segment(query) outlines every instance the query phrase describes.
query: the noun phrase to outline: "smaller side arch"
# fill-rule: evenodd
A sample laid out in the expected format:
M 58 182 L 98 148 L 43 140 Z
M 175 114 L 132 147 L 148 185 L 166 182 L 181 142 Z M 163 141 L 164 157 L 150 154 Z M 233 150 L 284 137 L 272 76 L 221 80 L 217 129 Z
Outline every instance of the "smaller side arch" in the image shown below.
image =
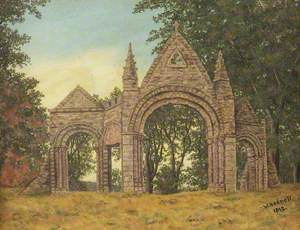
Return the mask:
M 254 135 L 250 133 L 245 134 L 239 135 L 238 134 L 237 141 L 240 142 L 244 142 L 242 141 L 248 142 L 252 145 L 255 151 L 255 156 L 258 158 L 263 156 L 263 150 L 261 141 Z
M 261 149 L 262 144 L 259 139 L 252 135 L 248 133 L 247 135 L 239 136 L 237 140 L 239 147 L 243 146 L 246 150 L 246 163 L 243 170 L 239 176 L 240 180 L 240 191 L 255 191 L 259 190 L 264 186 L 263 181 L 264 170 L 263 166 L 264 160 L 264 155 L 262 147 Z M 241 152 L 237 150 L 237 154 L 241 154 Z M 237 156 L 237 159 L 242 157 L 241 156 Z M 237 161 L 237 165 L 241 162 Z
M 50 178 L 51 190 L 52 192 L 59 191 L 69 191 L 68 161 L 67 150 L 67 142 L 71 136 L 77 133 L 85 133 L 91 135 L 94 139 L 95 143 L 96 159 L 97 163 L 96 168 L 96 174 L 97 190 L 103 190 L 103 178 L 102 174 L 103 168 L 103 164 L 102 137 L 102 133 L 88 124 L 84 123 L 72 123 L 74 124 L 69 124 L 60 129 L 55 136 L 52 143 L 50 155 Z
M 60 129 L 56 134 L 54 140 L 53 138 L 52 146 L 58 146 L 65 145 L 70 136 L 74 135 L 76 133 L 83 132 L 93 136 L 98 143 L 101 143 L 102 133 L 101 131 L 94 128 L 89 124 L 87 123 L 72 123 L 74 124 L 69 124 Z

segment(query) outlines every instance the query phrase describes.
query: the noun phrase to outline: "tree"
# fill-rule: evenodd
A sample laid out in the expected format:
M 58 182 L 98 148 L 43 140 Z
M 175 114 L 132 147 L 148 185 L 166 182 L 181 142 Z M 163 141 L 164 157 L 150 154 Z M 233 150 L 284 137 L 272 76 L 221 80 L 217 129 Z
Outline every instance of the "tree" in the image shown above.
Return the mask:
M 112 169 L 112 191 L 116 192 L 120 192 L 121 190 L 122 179 L 121 178 L 121 170 L 117 168 L 113 168 L 115 169 Z
M 93 153 L 95 145 L 94 144 L 93 137 L 88 134 L 84 133 L 77 133 L 71 136 L 67 142 L 68 150 L 67 149 L 68 161 L 68 166 L 69 170 L 68 170 L 71 189 L 76 189 L 82 177 L 95 170 L 96 164 L 96 160 Z
M 153 180 L 157 173 L 159 164 L 161 163 L 163 159 L 164 147 L 165 142 L 163 133 L 162 128 L 161 117 L 159 112 L 153 112 L 155 113 L 151 114 L 147 121 L 145 125 L 145 135 L 146 137 L 144 143 L 144 147 L 146 166 L 146 173 L 147 191 L 150 193 L 154 192 L 153 191 Z
M 270 118 L 271 123 L 269 147 L 274 156 L 276 166 L 279 172 L 281 155 L 287 149 L 286 145 L 296 145 L 292 137 L 299 135 L 300 113 L 300 47 L 299 34 L 300 6 L 298 0 L 284 1 L 270 1 L 266 0 L 256 1 L 198 0 L 200 1 L 190 0 L 185 1 L 177 0 L 141 0 L 135 5 L 134 13 L 140 13 L 150 9 L 157 12 L 154 21 L 160 24 L 160 29 L 150 31 L 149 41 L 160 41 L 154 51 L 158 51 L 173 30 L 172 25 L 175 19 L 181 24 L 181 31 L 196 51 L 211 76 L 213 75 L 214 65 L 218 50 L 222 49 L 233 87 L 236 95 L 248 95 L 258 114 Z M 287 142 L 282 143 L 284 137 Z M 289 134 L 290 138 L 286 138 Z
M 173 105 L 169 104 L 159 108 L 152 113 L 147 120 L 145 126 L 145 132 L 146 140 L 144 147 L 146 158 L 146 171 L 148 191 L 152 193 L 153 185 L 163 193 L 177 192 L 182 184 L 181 176 L 185 163 L 189 159 L 192 161 L 203 160 L 202 154 L 207 155 L 207 149 L 205 144 L 206 136 L 206 130 L 204 121 L 197 111 L 187 106 L 181 105 Z M 199 171 L 193 171 L 195 177 L 202 176 Z
M 110 94 L 110 95 L 103 98 L 100 98 L 99 95 L 95 94 L 93 96 L 98 102 L 99 104 L 103 105 L 105 103 L 117 98 L 122 95 L 122 92 L 120 88 L 116 87 L 115 86 L 111 93 Z
M 46 4 L 47 0 L 28 1 L 20 0 L 16 1 L 2 0 L 0 8 L 0 137 L 0 161 L 1 183 L 7 185 L 16 185 L 24 175 L 30 172 L 38 166 L 43 156 L 47 150 L 47 128 L 46 124 L 47 118 L 46 111 L 41 104 L 41 99 L 42 95 L 36 88 L 38 81 L 33 78 L 27 78 L 24 73 L 19 73 L 16 68 L 25 66 L 29 61 L 29 57 L 22 52 L 22 46 L 29 42 L 29 36 L 23 34 L 19 34 L 17 30 L 13 29 L 13 25 L 17 23 L 22 23 L 25 19 L 26 14 L 32 14 L 39 18 L 41 17 L 38 7 Z M 28 168 L 27 172 L 18 173 L 18 168 Z M 13 177 L 7 184 L 8 176 Z M 19 167 L 22 165 L 29 167 Z

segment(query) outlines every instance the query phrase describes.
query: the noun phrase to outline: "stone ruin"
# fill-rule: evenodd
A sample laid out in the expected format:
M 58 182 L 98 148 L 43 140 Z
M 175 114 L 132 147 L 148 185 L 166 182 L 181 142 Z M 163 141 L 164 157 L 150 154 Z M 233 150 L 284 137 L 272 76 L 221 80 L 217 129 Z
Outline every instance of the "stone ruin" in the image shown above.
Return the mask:
M 266 122 L 257 118 L 247 98 L 238 99 L 234 96 L 221 51 L 218 56 L 213 80 L 211 79 L 196 53 L 176 28 L 173 33 L 159 53 L 158 54 L 139 87 L 134 56 L 130 45 L 122 78 L 123 88 L 121 96 L 103 104 L 99 104 L 86 90 L 78 86 L 55 108 L 50 110 L 50 122 L 51 150 L 43 167 L 40 176 L 28 187 L 27 191 L 45 191 L 54 192 L 69 191 L 67 148 L 66 144 L 69 138 L 76 133 L 81 132 L 91 135 L 96 143 L 95 149 L 97 154 L 97 191 L 111 191 L 111 149 L 116 146 L 120 146 L 122 166 L 122 191 L 127 192 L 144 192 L 143 147 L 143 131 L 145 123 L 149 115 L 158 108 L 167 104 L 177 104 L 186 105 L 198 111 L 205 121 L 207 129 L 208 155 L 208 190 L 215 192 L 233 192 L 237 191 L 236 182 L 236 164 L 237 144 L 245 144 L 247 149 L 247 162 L 243 173 L 240 187 L 240 191 L 260 191 L 279 184 L 276 169 L 267 149 Z

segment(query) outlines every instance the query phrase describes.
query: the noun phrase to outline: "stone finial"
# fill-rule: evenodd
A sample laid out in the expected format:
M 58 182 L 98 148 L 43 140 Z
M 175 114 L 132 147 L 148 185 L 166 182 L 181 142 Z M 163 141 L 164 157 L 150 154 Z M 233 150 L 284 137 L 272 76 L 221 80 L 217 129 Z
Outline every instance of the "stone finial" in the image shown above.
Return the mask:
M 175 21 L 173 25 L 173 26 L 175 33 L 179 33 L 180 23 L 177 21 Z
M 229 81 L 229 79 L 227 71 L 225 65 L 222 51 L 220 49 L 218 56 L 215 69 L 215 76 L 214 81 L 225 80 L 225 81 Z
M 126 59 L 126 63 L 124 69 L 123 78 L 137 78 L 137 72 L 136 63 L 134 59 L 134 55 L 132 49 L 132 45 L 133 44 L 129 43 L 128 54 Z
M 134 59 L 134 55 L 132 49 L 132 45 L 133 44 L 129 43 L 128 53 L 127 56 L 123 74 L 122 78 L 123 80 L 123 87 L 126 88 L 136 88 L 138 83 L 137 72 L 136 63 Z

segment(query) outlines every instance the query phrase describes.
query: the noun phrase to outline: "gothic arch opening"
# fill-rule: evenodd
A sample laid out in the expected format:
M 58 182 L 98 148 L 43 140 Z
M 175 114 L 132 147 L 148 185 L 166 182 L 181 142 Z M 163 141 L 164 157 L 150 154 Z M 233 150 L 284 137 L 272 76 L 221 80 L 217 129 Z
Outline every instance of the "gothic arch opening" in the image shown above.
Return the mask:
M 143 171 L 142 163 L 143 155 L 142 153 L 144 133 L 144 129 L 147 119 L 154 111 L 167 104 L 188 106 L 198 112 L 204 120 L 206 127 L 206 131 L 208 167 L 208 190 L 213 191 L 225 191 L 225 165 L 224 144 L 220 134 L 220 123 L 217 114 L 211 101 L 206 95 L 194 89 L 175 86 L 158 88 L 148 94 L 138 102 L 131 116 L 129 124 L 128 136 L 126 142 L 123 141 L 123 169 L 126 169 L 130 163 L 126 158 L 126 151 L 132 148 L 134 153 L 133 158 L 133 169 L 134 187 L 136 191 L 140 191 L 144 190 Z M 124 183 L 126 183 L 129 178 L 124 178 Z
M 204 120 L 198 111 L 186 105 L 174 104 L 167 104 L 158 108 L 151 113 L 146 120 L 144 130 L 144 143 L 143 148 L 144 168 L 144 172 L 146 183 L 146 191 L 150 193 L 154 192 L 161 193 L 173 193 L 181 191 L 190 191 L 203 189 L 207 189 L 208 183 L 208 161 L 207 136 L 206 125 Z
M 87 124 L 72 124 L 61 129 L 54 138 L 52 151 L 50 157 L 51 165 L 50 163 L 51 191 L 59 191 L 82 190 L 103 190 L 103 180 L 102 176 L 103 166 L 102 167 L 103 162 L 101 142 L 101 134 Z M 73 165 L 79 164 L 78 158 L 82 157 L 85 154 L 85 159 L 88 165 L 92 165 L 92 170 L 91 175 L 86 175 L 87 179 L 82 175 L 78 177 L 78 169 Z M 94 183 L 87 185 L 88 183 L 81 187 L 79 182 L 75 186 L 72 180 L 70 182 L 70 176 L 74 178 L 87 180 L 90 178 L 94 177 Z M 82 167 L 82 163 L 78 168 Z M 77 176 L 73 177 L 75 173 Z
M 237 189 L 241 191 L 255 191 L 257 188 L 257 176 L 258 171 L 257 162 L 258 153 L 255 147 L 255 145 L 246 139 L 240 139 L 237 145 L 237 161 L 236 159 L 237 165 Z
M 69 137 L 66 143 L 67 150 L 66 151 L 68 169 L 68 186 L 70 191 L 97 191 L 97 175 L 96 173 L 97 165 L 96 148 L 95 150 L 96 144 L 94 138 L 90 134 L 82 132 L 77 132 Z

